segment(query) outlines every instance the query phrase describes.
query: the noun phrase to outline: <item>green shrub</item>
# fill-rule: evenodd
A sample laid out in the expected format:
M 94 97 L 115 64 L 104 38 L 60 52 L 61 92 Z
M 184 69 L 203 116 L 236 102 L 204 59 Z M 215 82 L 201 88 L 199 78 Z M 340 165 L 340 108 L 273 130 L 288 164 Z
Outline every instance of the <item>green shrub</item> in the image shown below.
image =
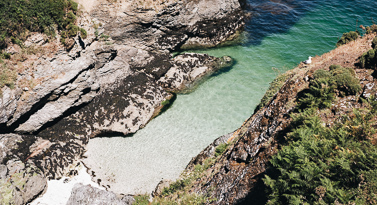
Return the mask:
M 318 108 L 326 108 L 331 107 L 331 104 L 335 97 L 335 90 L 336 86 L 335 86 L 333 78 L 329 71 L 322 70 L 317 70 L 313 75 L 314 77 L 317 76 L 317 78 L 312 79 L 309 84 L 309 89 L 304 93 L 304 97 L 300 98 L 299 101 L 299 107 L 302 109 L 313 107 Z M 330 76 L 332 77 L 327 77 Z
M 217 157 L 223 154 L 227 148 L 229 144 L 225 143 L 221 143 L 223 144 L 218 145 L 215 150 L 215 156 Z
M 361 91 L 361 87 L 359 81 L 355 76 L 355 71 L 351 68 L 344 68 L 338 65 L 333 65 L 329 67 L 330 71 L 327 71 L 322 69 L 316 70 L 313 74 L 313 79 L 311 79 L 309 85 L 309 89 L 302 95 L 305 96 L 298 99 L 300 103 L 298 108 L 303 109 L 313 107 L 322 109 L 331 107 L 332 102 L 335 98 L 336 91 L 340 96 L 343 96 L 355 94 Z
M 366 28 L 366 34 L 375 33 L 377 32 L 377 25 L 375 24 L 374 24 L 369 27 L 368 25 Z
M 162 192 L 162 196 L 166 196 L 173 193 L 183 189 L 185 187 L 190 183 L 190 180 L 188 179 L 180 179 L 182 180 L 177 180 L 177 181 L 169 185 L 169 187 L 165 187 Z
M 354 69 L 350 68 L 344 68 L 338 65 L 339 66 L 330 66 L 330 70 L 340 95 L 342 96 L 349 95 L 353 95 L 361 91 L 361 88 L 359 80 L 355 77 L 356 75 Z
M 147 194 L 143 194 L 145 195 L 140 195 L 134 196 L 135 202 L 132 204 L 139 205 L 148 205 L 149 203 L 149 195 Z
M 110 36 L 103 34 L 101 34 L 100 39 L 106 41 L 110 38 Z
M 375 49 L 376 49 L 377 43 L 377 37 L 375 37 L 372 41 L 372 48 Z
M 369 68 L 374 69 L 376 67 L 377 61 L 377 56 L 375 54 L 376 50 L 372 49 L 370 49 L 370 50 L 362 54 L 362 56 L 360 58 L 360 63 L 361 67 L 365 68 Z
M 358 33 L 354 31 L 351 31 L 347 33 L 343 33 L 342 37 L 340 39 L 337 43 L 336 45 L 337 47 L 348 43 L 357 39 L 359 35 Z
M 77 12 L 78 8 L 78 3 L 77 3 L 72 0 L 68 0 L 68 7 L 74 11 L 75 12 Z
M 76 20 L 76 13 L 78 8 L 78 4 L 71 0 L 8 0 L 10 1 L 0 0 L 0 49 L 5 48 L 11 42 L 21 45 L 27 35 L 24 34 L 29 31 L 34 32 L 39 32 L 44 33 L 50 36 L 55 36 L 55 26 L 60 31 L 67 29 L 67 25 L 73 24 Z
M 87 31 L 85 29 L 81 28 L 80 29 L 80 34 L 83 39 L 86 39 L 87 37 Z
M 69 36 L 67 37 L 72 37 L 76 36 L 79 30 L 79 27 L 73 24 L 69 24 L 67 28 L 68 30 L 67 35 Z
M 4 59 L 10 59 L 11 55 L 11 54 L 6 52 L 2 52 L 0 55 L 0 60 L 1 58 Z
M 368 202 L 376 202 L 377 162 L 377 148 L 373 145 L 365 138 L 359 136 L 358 132 L 352 131 L 359 126 L 363 128 L 363 124 L 373 123 L 374 112 L 361 112 L 355 109 L 355 116 L 346 119 L 332 128 L 323 127 L 323 123 L 313 112 L 311 116 L 306 113 L 300 117 L 306 119 L 299 125 L 294 127 L 293 131 L 287 135 L 289 141 L 270 161 L 273 167 L 265 177 L 263 182 L 266 184 L 269 197 L 268 204 L 332 204 L 337 202 L 344 204 L 365 204 Z M 364 119 L 363 123 L 360 119 Z
M 169 105 L 170 104 L 170 100 L 168 99 L 167 99 L 161 102 L 162 107 L 163 106 Z

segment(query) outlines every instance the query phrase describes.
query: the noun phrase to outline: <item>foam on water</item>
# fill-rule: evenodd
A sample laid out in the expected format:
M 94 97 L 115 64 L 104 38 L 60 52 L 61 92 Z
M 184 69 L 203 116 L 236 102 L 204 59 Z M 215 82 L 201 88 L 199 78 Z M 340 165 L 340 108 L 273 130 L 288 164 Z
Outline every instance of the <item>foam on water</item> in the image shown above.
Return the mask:
M 282 8 L 282 12 L 274 13 L 267 9 L 271 7 L 272 1 L 253 1 L 249 9 L 254 12 L 253 18 L 248 22 L 246 28 L 249 38 L 241 45 L 200 51 L 216 56 L 228 55 L 235 59 L 236 63 L 230 70 L 217 74 L 199 86 L 195 92 L 187 95 L 179 95 L 170 109 L 150 122 L 145 128 L 139 131 L 131 137 L 106 137 L 91 139 L 88 145 L 87 163 L 97 175 L 104 180 L 115 181 L 111 189 L 119 193 L 129 194 L 150 193 L 161 179 L 176 179 L 191 159 L 216 138 L 235 130 L 250 116 L 271 82 L 278 73 L 272 68 L 277 68 L 282 72 L 293 67 L 309 56 L 319 55 L 334 48 L 337 41 L 341 34 L 350 30 L 355 30 L 356 18 L 359 24 L 371 25 L 370 17 L 376 17 L 377 3 L 363 0 L 357 2 L 336 0 L 330 1 L 319 0 L 315 1 L 303 1 L 281 1 L 279 5 L 272 5 L 276 7 Z

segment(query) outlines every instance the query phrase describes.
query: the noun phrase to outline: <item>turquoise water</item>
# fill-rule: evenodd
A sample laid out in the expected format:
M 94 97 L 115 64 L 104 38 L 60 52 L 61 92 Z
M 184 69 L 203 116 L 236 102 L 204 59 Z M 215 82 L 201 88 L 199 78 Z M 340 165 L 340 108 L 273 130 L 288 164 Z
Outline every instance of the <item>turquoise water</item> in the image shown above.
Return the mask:
M 377 1 L 355 0 L 342 1 L 338 0 L 326 1 L 299 1 L 287 0 L 263 1 L 249 1 L 248 10 L 252 12 L 252 16 L 245 27 L 245 38 L 242 43 L 233 46 L 204 50 L 194 51 L 217 56 L 229 55 L 237 62 L 232 68 L 217 74 L 199 86 L 193 93 L 185 95 L 179 95 L 171 108 L 153 120 L 144 128 L 131 137 L 125 137 L 97 138 L 90 141 L 88 147 L 89 165 L 101 179 L 110 181 L 114 178 L 116 183 L 111 183 L 111 189 L 118 193 L 133 194 L 150 192 L 161 179 L 176 179 L 190 160 L 217 137 L 235 130 L 251 115 L 271 82 L 279 72 L 283 72 L 294 67 L 309 56 L 320 55 L 333 49 L 339 37 L 345 32 L 356 29 L 359 24 L 368 25 L 372 24 L 372 18 L 377 19 Z

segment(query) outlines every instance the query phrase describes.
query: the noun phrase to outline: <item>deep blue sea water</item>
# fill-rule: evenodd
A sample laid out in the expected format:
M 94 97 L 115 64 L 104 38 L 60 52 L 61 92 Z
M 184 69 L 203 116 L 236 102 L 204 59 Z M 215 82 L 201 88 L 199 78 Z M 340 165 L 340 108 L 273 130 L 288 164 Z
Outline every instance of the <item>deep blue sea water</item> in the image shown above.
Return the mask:
M 359 25 L 370 25 L 377 20 L 377 0 L 372 0 L 269 0 L 249 0 L 248 11 L 252 14 L 245 27 L 243 42 L 236 45 L 206 50 L 194 51 L 217 56 L 229 55 L 237 62 L 232 68 L 217 74 L 199 86 L 193 93 L 185 95 L 179 95 L 171 108 L 153 120 L 144 128 L 131 137 L 105 137 L 93 139 L 88 144 L 88 155 L 97 163 L 90 165 L 97 175 L 111 176 L 118 183 L 111 188 L 119 193 L 149 193 L 161 179 L 176 179 L 189 161 L 217 137 L 233 131 L 242 125 L 245 120 L 250 117 L 271 82 L 278 74 L 294 67 L 309 56 L 320 55 L 335 48 L 336 42 L 344 32 L 357 29 Z

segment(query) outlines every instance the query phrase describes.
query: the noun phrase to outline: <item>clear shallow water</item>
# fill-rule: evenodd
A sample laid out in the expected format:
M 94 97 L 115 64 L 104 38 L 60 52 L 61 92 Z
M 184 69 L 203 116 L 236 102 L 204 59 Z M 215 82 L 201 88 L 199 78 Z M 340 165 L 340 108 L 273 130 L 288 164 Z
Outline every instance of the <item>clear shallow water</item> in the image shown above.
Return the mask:
M 356 29 L 356 19 L 359 24 L 368 25 L 372 24 L 371 16 L 377 20 L 377 2 L 364 0 L 359 1 L 349 0 L 345 1 L 337 0 L 298 1 L 288 0 L 276 1 L 250 0 L 248 10 L 253 12 L 252 18 L 248 21 L 245 30 L 247 38 L 240 45 L 206 50 L 194 51 L 217 56 L 229 55 L 237 62 L 231 69 L 217 74 L 202 84 L 193 93 L 186 95 L 179 95 L 171 108 L 153 120 L 144 128 L 131 137 L 94 138 L 89 142 L 88 151 L 90 166 L 96 174 L 105 176 L 100 178 L 117 181 L 111 188 L 118 193 L 133 194 L 151 192 L 157 183 L 162 179 L 176 179 L 190 160 L 217 137 L 235 130 L 250 116 L 271 82 L 278 73 L 292 68 L 309 56 L 320 55 L 333 49 L 341 34 Z

